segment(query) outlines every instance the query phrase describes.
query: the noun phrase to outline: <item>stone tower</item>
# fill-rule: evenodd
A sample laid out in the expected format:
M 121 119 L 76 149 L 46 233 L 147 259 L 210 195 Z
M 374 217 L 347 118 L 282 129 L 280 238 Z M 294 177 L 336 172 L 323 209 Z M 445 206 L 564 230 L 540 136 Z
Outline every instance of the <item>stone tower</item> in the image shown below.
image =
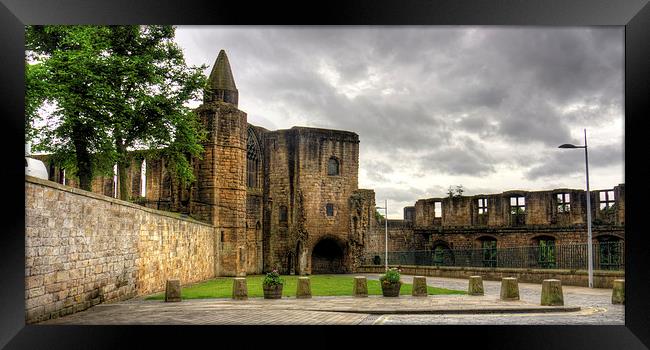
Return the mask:
M 202 159 L 195 162 L 196 186 L 191 197 L 190 212 L 195 218 L 212 223 L 215 227 L 217 237 L 215 251 L 215 274 L 221 276 L 245 275 L 246 257 L 246 185 L 245 181 L 247 134 L 247 114 L 237 108 L 238 94 L 228 59 L 224 50 L 221 50 L 213 66 L 204 95 L 203 104 L 195 110 L 209 134 L 203 145 L 205 151 Z

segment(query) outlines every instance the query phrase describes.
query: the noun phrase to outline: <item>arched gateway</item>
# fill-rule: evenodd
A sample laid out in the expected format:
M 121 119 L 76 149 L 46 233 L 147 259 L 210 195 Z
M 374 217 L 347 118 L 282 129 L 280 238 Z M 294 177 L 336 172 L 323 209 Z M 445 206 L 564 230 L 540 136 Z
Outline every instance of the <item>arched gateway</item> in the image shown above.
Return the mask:
M 344 273 L 346 272 L 345 263 L 344 265 L 346 249 L 343 243 L 336 239 L 329 237 L 327 237 L 320 240 L 314 247 L 311 256 L 311 268 L 312 274 Z

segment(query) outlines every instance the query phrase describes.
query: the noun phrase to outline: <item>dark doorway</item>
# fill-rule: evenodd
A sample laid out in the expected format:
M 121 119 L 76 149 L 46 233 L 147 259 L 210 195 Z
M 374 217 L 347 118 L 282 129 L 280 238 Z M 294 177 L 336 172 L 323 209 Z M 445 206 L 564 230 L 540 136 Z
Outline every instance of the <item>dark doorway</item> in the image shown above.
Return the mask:
M 343 256 L 344 258 L 343 250 L 336 241 L 329 239 L 322 239 L 314 248 L 312 254 L 312 274 L 344 273 L 345 273 L 345 269 L 343 265 Z

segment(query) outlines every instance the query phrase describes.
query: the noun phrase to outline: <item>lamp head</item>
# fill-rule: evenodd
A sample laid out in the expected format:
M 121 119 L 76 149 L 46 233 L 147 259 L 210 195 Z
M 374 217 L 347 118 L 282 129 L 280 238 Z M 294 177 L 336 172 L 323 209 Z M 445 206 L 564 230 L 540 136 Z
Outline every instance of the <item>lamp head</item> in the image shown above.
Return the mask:
M 580 148 L 572 144 L 563 144 L 558 147 L 559 148 Z

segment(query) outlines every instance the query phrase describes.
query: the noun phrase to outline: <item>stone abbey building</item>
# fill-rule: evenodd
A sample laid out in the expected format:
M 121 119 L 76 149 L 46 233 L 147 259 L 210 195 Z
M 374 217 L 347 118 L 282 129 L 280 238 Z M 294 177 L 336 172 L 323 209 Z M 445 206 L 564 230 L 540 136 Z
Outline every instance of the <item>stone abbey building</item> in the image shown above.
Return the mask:
M 183 188 L 167 169 L 165 159 L 151 159 L 136 151 L 128 174 L 130 197 L 146 207 L 179 213 L 212 225 L 214 229 L 214 271 L 217 276 L 257 274 L 276 268 L 282 273 L 308 274 L 330 272 L 350 272 L 362 264 L 371 264 L 367 256 L 376 257 L 384 250 L 384 224 L 375 217 L 375 196 L 372 190 L 358 189 L 359 136 L 353 132 L 303 127 L 272 131 L 248 123 L 246 113 L 238 109 L 238 92 L 227 56 L 222 49 L 214 63 L 202 105 L 195 110 L 208 132 L 203 158 L 192 160 L 196 182 Z M 464 249 L 490 249 L 547 244 L 585 243 L 585 190 L 558 189 L 549 191 L 510 191 L 499 194 L 423 199 L 404 209 L 404 220 L 389 220 L 389 251 L 430 251 L 442 263 L 454 264 L 453 256 L 436 252 Z M 624 241 L 624 184 L 611 189 L 591 192 L 595 241 Z M 114 177 L 98 177 L 93 180 L 93 192 L 116 198 L 119 187 Z M 74 179 L 68 179 L 62 170 L 51 165 L 50 180 L 76 187 Z

